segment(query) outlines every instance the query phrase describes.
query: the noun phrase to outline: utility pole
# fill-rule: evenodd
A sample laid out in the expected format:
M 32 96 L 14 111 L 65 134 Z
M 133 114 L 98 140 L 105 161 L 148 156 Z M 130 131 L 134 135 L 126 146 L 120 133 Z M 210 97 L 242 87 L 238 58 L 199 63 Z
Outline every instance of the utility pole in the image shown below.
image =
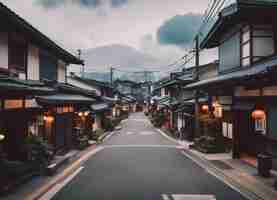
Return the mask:
M 195 121 L 194 136 L 199 136 L 200 123 L 199 118 L 200 114 L 199 101 L 199 91 L 197 88 L 195 91 Z M 195 67 L 196 81 L 199 81 L 199 49 L 199 39 L 198 34 L 195 39 Z
M 81 77 L 84 77 L 85 69 L 84 63 L 83 65 L 82 63 L 81 73 Z M 82 52 L 81 49 L 79 49 L 77 50 L 78 54 L 78 58 L 81 59 Z
M 112 87 L 113 85 L 113 74 L 114 68 L 112 66 L 110 69 L 110 83 Z

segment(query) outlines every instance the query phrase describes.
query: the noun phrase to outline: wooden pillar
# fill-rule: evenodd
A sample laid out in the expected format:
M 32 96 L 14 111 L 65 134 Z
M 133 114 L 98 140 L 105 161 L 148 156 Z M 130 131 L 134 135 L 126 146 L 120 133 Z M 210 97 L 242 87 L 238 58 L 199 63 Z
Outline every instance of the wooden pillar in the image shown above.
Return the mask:
M 240 126 L 240 112 L 238 111 L 233 111 L 233 120 L 232 118 L 233 124 L 233 136 L 232 151 L 232 155 L 233 159 L 239 159 L 240 157 L 240 146 L 239 144 L 240 140 L 239 142 Z

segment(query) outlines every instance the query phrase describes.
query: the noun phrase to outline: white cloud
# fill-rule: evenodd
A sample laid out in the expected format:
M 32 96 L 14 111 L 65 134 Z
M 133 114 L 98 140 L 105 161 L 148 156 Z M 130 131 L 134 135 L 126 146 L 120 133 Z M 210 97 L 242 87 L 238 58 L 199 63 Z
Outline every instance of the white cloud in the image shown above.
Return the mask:
M 78 48 L 85 49 L 112 44 L 125 44 L 142 50 L 156 57 L 161 57 L 166 61 L 173 60 L 183 54 L 184 50 L 178 48 L 173 46 L 160 46 L 156 41 L 155 35 L 159 27 L 166 20 L 178 14 L 192 13 L 203 13 L 208 4 L 208 0 L 130 0 L 124 5 L 120 7 L 112 8 L 110 4 L 104 4 L 96 8 L 87 8 L 73 4 L 68 4 L 50 9 L 46 9 L 33 3 L 31 0 L 2 0 L 2 2 L 8 6 L 40 30 L 65 47 L 75 52 Z M 152 43 L 146 44 L 144 37 L 148 34 L 153 36 Z M 107 2 L 107 0 L 102 1 Z

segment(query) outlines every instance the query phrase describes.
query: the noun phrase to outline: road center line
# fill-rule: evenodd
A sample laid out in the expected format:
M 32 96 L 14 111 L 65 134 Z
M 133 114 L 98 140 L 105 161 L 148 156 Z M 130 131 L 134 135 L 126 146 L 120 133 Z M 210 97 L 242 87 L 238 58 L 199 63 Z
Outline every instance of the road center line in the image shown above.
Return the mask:
M 134 148 L 139 147 L 145 148 L 152 147 L 157 147 L 162 148 L 160 147 L 165 148 L 172 148 L 176 149 L 178 147 L 175 145 L 104 145 L 101 147 L 108 148 L 121 148 L 128 147 L 126 148 L 132 147 L 136 147 Z

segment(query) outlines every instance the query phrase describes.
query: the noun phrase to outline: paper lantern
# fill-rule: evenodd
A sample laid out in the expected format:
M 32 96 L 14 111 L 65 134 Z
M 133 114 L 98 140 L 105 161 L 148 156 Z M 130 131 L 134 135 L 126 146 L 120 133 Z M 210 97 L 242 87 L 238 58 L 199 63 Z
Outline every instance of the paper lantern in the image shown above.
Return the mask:
M 260 109 L 256 109 L 251 113 L 251 117 L 254 119 L 265 119 L 266 118 L 266 114 L 264 110 Z
M 209 110 L 209 106 L 207 105 L 202 105 L 201 109 L 202 109 L 203 112 L 208 112 Z
M 1 134 L 0 135 L 0 141 L 3 141 L 5 139 L 5 135 Z
M 43 117 L 44 121 L 49 122 L 50 122 L 50 123 L 54 121 L 54 117 L 52 116 L 45 116 Z

